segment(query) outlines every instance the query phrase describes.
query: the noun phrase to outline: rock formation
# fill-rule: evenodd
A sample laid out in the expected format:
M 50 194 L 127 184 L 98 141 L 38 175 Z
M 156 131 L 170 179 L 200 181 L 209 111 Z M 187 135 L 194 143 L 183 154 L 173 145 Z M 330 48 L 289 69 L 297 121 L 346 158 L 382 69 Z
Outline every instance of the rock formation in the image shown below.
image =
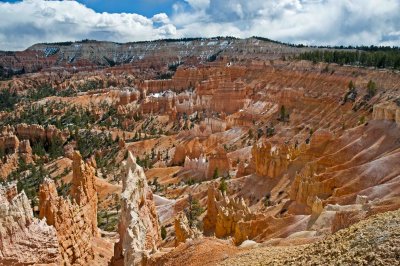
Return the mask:
M 0 136 L 0 151 L 1 151 L 5 154 L 12 154 L 16 152 L 18 150 L 20 142 L 18 138 L 14 135 L 12 133 L 4 136 Z
M 121 195 L 122 205 L 120 218 L 119 222 L 118 231 L 120 238 L 119 242 L 115 244 L 114 251 L 114 256 L 112 260 L 112 265 L 145 265 L 149 254 L 155 251 L 160 240 L 160 230 L 155 206 L 153 200 L 153 195 L 150 188 L 148 187 L 146 177 L 142 168 L 136 162 L 136 160 L 129 151 L 128 160 L 124 162 L 125 174 L 123 181 L 123 191 Z
M 261 176 L 264 176 L 272 178 L 278 177 L 282 175 L 286 171 L 289 164 L 289 150 L 286 145 L 280 146 L 274 146 L 270 143 L 265 141 L 254 145 L 252 151 L 252 163 L 256 173 Z
M 191 159 L 198 158 L 203 154 L 204 154 L 204 149 L 198 138 L 194 138 L 194 139 L 190 141 L 185 143 L 179 144 L 176 146 L 175 151 L 171 164 L 179 164 L 184 163 L 185 158 L 188 157 Z
M 219 177 L 220 176 L 224 177 L 228 175 L 229 175 L 230 165 L 229 158 L 228 160 L 227 154 L 224 148 L 220 146 L 218 146 L 214 153 L 210 155 L 208 165 L 207 175 L 207 179 L 211 179 L 213 176 L 216 169 L 218 170 Z
M 94 163 L 91 164 L 83 162 L 82 158 L 79 152 L 75 152 L 73 158 L 72 168 L 73 172 L 73 177 L 71 182 L 72 186 L 71 185 L 70 195 L 80 207 L 81 205 L 83 210 L 91 222 L 92 232 L 93 237 L 98 235 L 97 220 L 97 206 L 98 200 L 96 188 L 95 183 L 96 178 L 95 173 Z
M 45 221 L 34 218 L 32 209 L 29 200 L 23 191 L 18 195 L 16 183 L 6 186 L 0 186 L 0 265 L 29 265 L 34 264 L 59 265 L 61 261 L 61 257 L 59 251 L 59 243 L 57 239 L 56 231 L 53 226 L 48 226 Z
M 242 159 L 237 166 L 237 169 L 236 176 L 234 177 L 238 178 L 246 175 L 246 166 L 244 161 Z
M 188 221 L 186 215 L 182 212 L 175 217 L 174 225 L 175 231 L 175 246 L 177 246 L 181 243 L 185 243 L 187 239 L 193 239 L 197 238 L 201 236 L 201 232 L 199 231 L 195 228 L 191 228 Z
M 191 159 L 188 157 L 186 157 L 182 171 L 189 171 L 194 173 L 192 174 L 196 176 L 195 177 L 199 178 L 202 180 L 204 180 L 206 176 L 208 168 L 208 163 L 203 155 L 202 154 L 199 158 Z
M 31 163 L 33 162 L 32 155 L 32 148 L 31 148 L 29 140 L 24 140 L 20 142 L 19 151 L 21 157 L 24 161 L 26 163 Z
M 373 106 L 373 114 L 372 116 L 374 120 L 382 120 L 393 121 L 397 123 L 398 124 L 400 124 L 400 108 L 396 103 L 392 102 L 391 103 L 387 102 L 387 103 L 378 104 Z
M 239 198 L 235 199 L 227 196 L 220 191 L 215 189 L 214 185 L 212 183 L 208 189 L 207 212 L 205 217 L 203 221 L 204 233 L 207 235 L 214 233 L 216 237 L 220 238 L 224 238 L 230 236 L 234 236 L 239 222 L 246 221 L 252 219 L 252 214 L 250 210 L 246 205 L 243 199 Z
M 80 153 L 75 151 L 73 163 L 73 176 L 70 197 L 66 199 L 58 195 L 54 181 L 49 179 L 45 179 L 44 183 L 40 186 L 39 199 L 40 218 L 46 218 L 47 223 L 54 226 L 57 232 L 57 236 L 60 243 L 60 251 L 62 255 L 64 263 L 68 265 L 87 265 L 94 257 L 94 253 L 92 245 L 93 238 L 98 236 L 97 221 L 97 192 L 95 188 L 95 169 L 90 165 L 83 162 Z
M 69 136 L 69 132 L 68 130 L 62 131 L 56 128 L 55 126 L 51 125 L 45 128 L 43 126 L 32 124 L 34 125 L 21 124 L 19 124 L 15 126 L 15 131 L 18 138 L 23 139 L 28 139 L 32 142 L 40 141 L 44 142 L 47 141 L 51 144 L 55 138 L 56 138 L 60 139 L 63 144 Z
M 140 97 L 140 92 L 137 90 L 136 89 L 127 87 L 128 88 L 123 88 L 123 89 L 119 94 L 119 100 L 118 105 L 126 105 L 132 102 L 133 102 L 137 101 Z
M 319 182 L 318 171 L 322 167 L 315 163 L 308 163 L 302 170 L 301 172 L 297 174 L 291 187 L 290 194 L 290 198 L 296 202 L 308 205 L 311 209 L 314 203 L 315 197 L 319 197 L 331 194 L 334 186 L 331 182 Z

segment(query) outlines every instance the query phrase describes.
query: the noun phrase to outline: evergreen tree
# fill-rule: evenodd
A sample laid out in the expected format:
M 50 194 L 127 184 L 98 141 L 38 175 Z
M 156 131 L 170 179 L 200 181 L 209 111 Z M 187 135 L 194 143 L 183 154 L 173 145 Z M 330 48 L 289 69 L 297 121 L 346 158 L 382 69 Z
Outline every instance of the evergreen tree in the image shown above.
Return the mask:
M 165 226 L 162 226 L 161 229 L 161 236 L 163 240 L 167 237 L 167 232 Z
M 197 199 L 193 198 L 192 194 L 189 194 L 188 197 L 188 206 L 185 210 L 185 213 L 189 222 L 189 226 L 192 227 L 195 225 L 197 225 L 197 221 L 198 217 L 202 214 L 204 210 Z
M 374 82 L 371 80 L 370 80 L 367 85 L 367 92 L 368 98 L 371 98 L 375 96 L 376 92 L 376 86 L 375 82 Z
M 219 171 L 217 166 L 214 170 L 213 177 L 213 179 L 217 179 L 219 176 Z
M 227 186 L 228 188 L 227 181 L 226 183 L 225 178 L 222 178 L 222 179 L 219 186 L 219 190 L 224 193 L 225 192 L 227 191 Z

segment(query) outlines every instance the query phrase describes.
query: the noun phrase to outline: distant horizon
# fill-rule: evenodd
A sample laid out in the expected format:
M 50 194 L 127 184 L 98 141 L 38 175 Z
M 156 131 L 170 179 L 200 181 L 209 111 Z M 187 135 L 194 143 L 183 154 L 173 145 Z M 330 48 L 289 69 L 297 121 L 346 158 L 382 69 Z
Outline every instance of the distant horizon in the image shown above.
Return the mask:
M 45 42 L 41 42 L 35 43 L 23 49 L 19 50 L 0 50 L 0 52 L 21 52 L 27 50 L 33 46 L 38 45 L 65 45 L 69 43 L 71 44 L 75 43 L 96 42 L 112 43 L 120 45 L 128 44 L 143 43 L 160 42 L 164 41 L 177 42 L 181 41 L 185 42 L 197 40 L 208 40 L 221 38 L 225 39 L 229 39 L 229 38 L 237 40 L 258 39 L 264 41 L 268 41 L 279 44 L 284 45 L 302 48 L 311 48 L 344 49 L 356 49 L 373 47 L 380 48 L 400 49 L 400 45 L 398 46 L 394 45 L 390 46 L 380 45 L 320 45 L 308 45 L 300 43 L 288 43 L 277 40 L 271 39 L 267 37 L 259 36 L 252 36 L 244 38 L 237 37 L 231 36 L 216 36 L 212 37 L 193 37 L 173 38 L 169 38 L 150 40 L 133 41 L 121 42 L 109 40 L 84 39 L 80 40 L 63 41 Z
M 221 0 L 121 0 L 117 1 L 99 0 L 57 1 L 53 0 L 0 1 L 0 13 L 2 20 L 0 27 L 0 51 L 22 51 L 37 43 L 50 43 L 82 40 L 87 39 L 122 43 L 166 39 L 193 38 L 212 38 L 216 36 L 230 36 L 242 39 L 257 36 L 295 45 L 300 44 L 308 46 L 400 46 L 400 18 L 398 14 L 400 7 L 400 0 L 288 0 L 233 0 L 228 2 Z

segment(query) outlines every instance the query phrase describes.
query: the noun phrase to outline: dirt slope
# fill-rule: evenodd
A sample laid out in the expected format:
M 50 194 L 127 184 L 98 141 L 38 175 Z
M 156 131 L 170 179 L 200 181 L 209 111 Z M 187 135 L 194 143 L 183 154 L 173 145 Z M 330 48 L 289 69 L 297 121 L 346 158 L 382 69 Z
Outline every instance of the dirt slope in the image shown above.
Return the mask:
M 245 253 L 240 254 L 223 261 L 220 265 L 400 265 L 400 210 L 379 214 L 345 229 L 341 230 L 323 240 L 313 244 L 294 247 L 265 247 L 254 249 Z

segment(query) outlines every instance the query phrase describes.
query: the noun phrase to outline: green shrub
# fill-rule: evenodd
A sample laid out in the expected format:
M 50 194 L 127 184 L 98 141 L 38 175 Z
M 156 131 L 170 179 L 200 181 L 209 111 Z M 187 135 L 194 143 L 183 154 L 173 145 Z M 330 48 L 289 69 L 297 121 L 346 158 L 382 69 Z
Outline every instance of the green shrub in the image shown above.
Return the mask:
M 163 225 L 161 228 L 161 236 L 163 240 L 167 237 L 167 232 L 165 227 Z

